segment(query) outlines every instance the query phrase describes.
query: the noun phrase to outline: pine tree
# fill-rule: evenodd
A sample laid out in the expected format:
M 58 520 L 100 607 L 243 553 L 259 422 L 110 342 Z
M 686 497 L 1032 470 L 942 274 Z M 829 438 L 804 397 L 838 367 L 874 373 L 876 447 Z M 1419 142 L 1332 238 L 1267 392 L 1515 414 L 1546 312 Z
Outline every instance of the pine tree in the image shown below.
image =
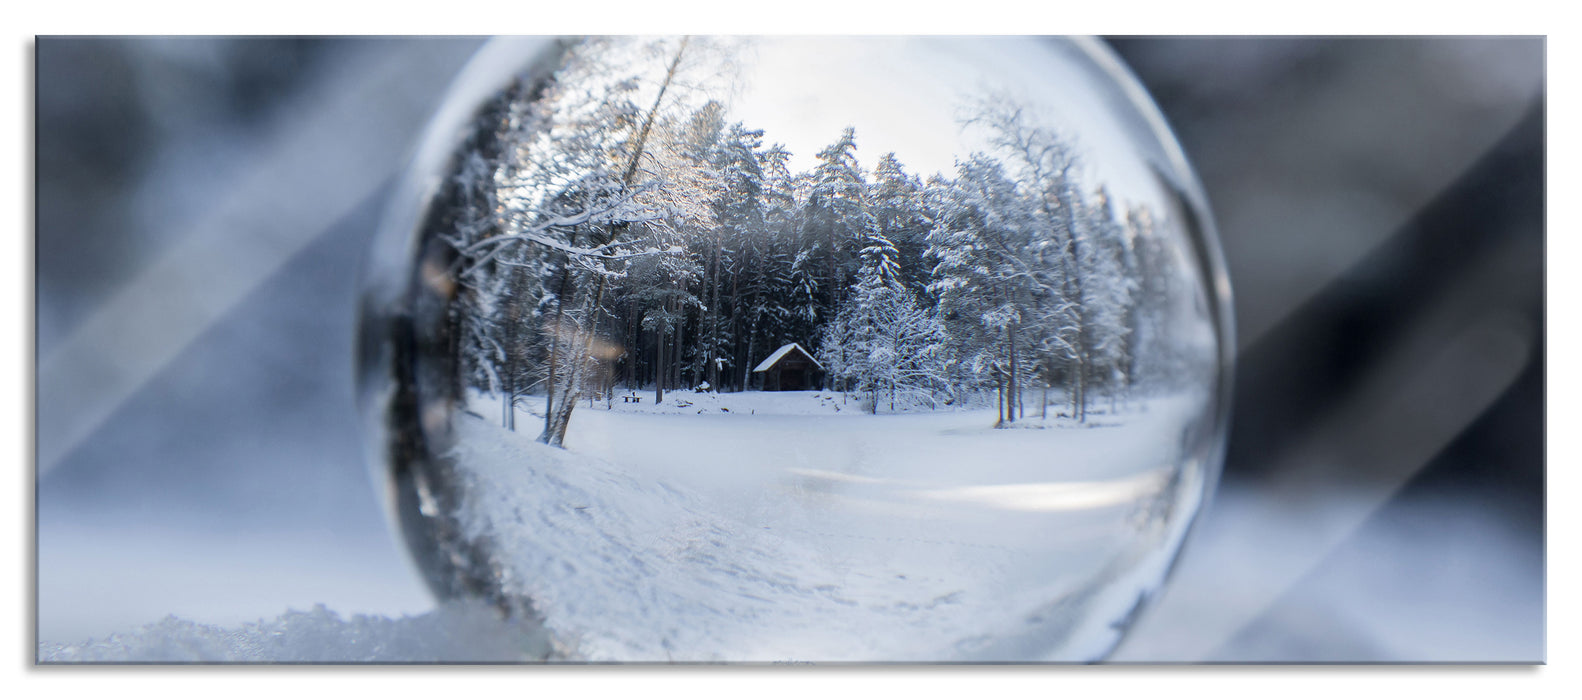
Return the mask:
M 870 411 L 876 413 L 882 400 L 888 399 L 889 410 L 895 410 L 896 398 L 930 397 L 944 380 L 941 364 L 944 328 L 917 304 L 912 294 L 903 286 L 896 248 L 877 232 L 869 236 L 860 255 L 863 262 L 850 295 L 820 339 L 821 361 L 844 388 L 866 393 Z
M 992 384 L 996 388 L 1001 424 L 1015 423 L 1023 411 L 1020 392 L 1031 352 L 1049 337 L 1049 320 L 1058 316 L 1066 302 L 1043 260 L 1049 246 L 1047 233 L 1032 214 L 1032 201 L 1005 172 L 1001 163 L 983 153 L 958 164 L 958 177 L 945 190 L 935 227 L 928 236 L 928 256 L 936 261 L 930 286 L 953 337 L 954 350 L 976 385 Z
M 764 186 L 757 150 L 761 148 L 762 131 L 748 130 L 739 122 L 729 126 L 721 135 L 711 155 L 709 166 L 718 173 L 719 188 L 712 204 L 718 227 L 709 239 L 707 296 L 701 332 L 700 359 L 709 386 L 719 388 L 725 371 L 732 363 L 733 324 L 729 323 L 727 313 L 737 310 L 739 287 L 735 280 L 739 273 L 740 255 L 763 230 L 764 218 L 760 199 Z
M 1129 361 L 1127 357 L 1132 329 L 1129 320 L 1138 286 L 1131 270 L 1135 267 L 1131 246 L 1126 236 L 1126 229 L 1116 218 L 1108 192 L 1100 187 L 1091 204 L 1083 207 L 1084 225 L 1078 229 L 1086 239 L 1078 270 L 1084 280 L 1082 304 L 1087 323 L 1085 355 L 1089 358 L 1086 385 L 1103 388 L 1110 398 L 1112 407 L 1117 396 L 1128 385 Z
M 914 293 L 925 294 L 930 275 L 923 257 L 927 247 L 926 237 L 932 226 L 932 217 L 925 205 L 923 184 L 916 176 L 907 174 L 894 152 L 884 154 L 874 170 L 870 194 L 871 209 L 877 231 L 894 245 L 898 253 L 898 261 L 904 286 Z
M 804 206 L 803 225 L 806 248 L 811 256 L 801 268 L 818 295 L 818 316 L 829 314 L 839 305 L 841 292 L 848 287 L 852 273 L 853 249 L 878 228 L 869 207 L 866 182 L 862 168 L 857 159 L 854 129 L 847 126 L 836 141 L 818 153 L 818 161 L 808 180 L 809 192 Z
M 1089 379 L 1094 370 L 1091 352 L 1095 346 L 1095 306 L 1089 304 L 1088 284 L 1106 284 L 1104 270 L 1095 251 L 1090 250 L 1090 221 L 1084 213 L 1078 177 L 1080 163 L 1071 144 L 1052 129 L 1035 124 L 1024 106 L 1002 96 L 981 100 L 967 123 L 983 128 L 996 153 L 1003 157 L 1026 199 L 1025 213 L 1034 232 L 1029 243 L 1037 282 L 1038 365 L 1046 385 L 1063 379 L 1074 417 L 1085 421 L 1089 398 Z

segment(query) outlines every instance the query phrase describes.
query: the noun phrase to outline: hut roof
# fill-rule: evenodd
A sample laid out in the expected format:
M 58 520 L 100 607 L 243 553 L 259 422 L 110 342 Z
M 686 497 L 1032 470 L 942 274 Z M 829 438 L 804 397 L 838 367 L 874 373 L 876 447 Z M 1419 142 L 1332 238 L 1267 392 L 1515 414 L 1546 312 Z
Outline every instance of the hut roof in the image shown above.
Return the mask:
M 756 372 L 764 372 L 768 370 L 793 350 L 798 351 L 821 369 L 825 369 L 815 358 L 797 343 L 790 343 L 782 346 L 757 366 L 753 371 Z

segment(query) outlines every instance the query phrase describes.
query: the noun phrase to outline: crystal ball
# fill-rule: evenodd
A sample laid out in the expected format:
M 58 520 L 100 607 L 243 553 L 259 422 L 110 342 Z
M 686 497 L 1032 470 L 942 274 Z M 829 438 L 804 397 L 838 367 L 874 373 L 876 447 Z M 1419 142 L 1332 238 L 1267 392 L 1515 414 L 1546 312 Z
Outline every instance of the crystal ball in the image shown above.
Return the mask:
M 1218 476 L 1233 355 L 1228 283 L 1202 189 L 1147 93 L 1100 41 L 1043 38 L 528 37 L 489 42 L 458 76 L 396 185 L 363 273 L 357 389 L 373 475 L 416 568 L 438 599 L 482 598 L 505 615 L 532 618 L 554 637 L 558 658 L 603 661 L 1089 661 L 1104 658 L 1160 589 Z

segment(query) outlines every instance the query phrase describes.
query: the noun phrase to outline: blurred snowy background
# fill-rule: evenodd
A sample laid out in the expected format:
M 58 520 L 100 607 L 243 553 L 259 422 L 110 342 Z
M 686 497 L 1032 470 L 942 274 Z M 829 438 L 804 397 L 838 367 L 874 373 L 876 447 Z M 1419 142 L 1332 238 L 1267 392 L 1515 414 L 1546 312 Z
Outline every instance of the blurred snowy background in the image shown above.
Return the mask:
M 1203 179 L 1216 214 L 1235 290 L 1241 363 L 1226 477 L 1165 594 L 1114 655 L 1119 661 L 1539 661 L 1544 660 L 1544 40 L 1537 38 L 1312 39 L 1124 38 L 1110 41 L 1157 99 Z M 351 391 L 354 301 L 361 256 L 378 219 L 385 191 L 449 82 L 481 39 L 38 39 L 37 46 L 37 642 L 70 645 L 179 616 L 144 636 L 191 640 L 199 624 L 240 628 L 257 639 L 329 629 L 294 651 L 347 658 L 446 657 L 430 645 L 370 649 L 354 640 L 383 632 L 407 640 L 485 625 L 472 610 L 437 612 L 385 524 L 362 458 Z M 163 650 L 174 655 L 266 654 L 269 648 Z M 418 618 L 341 623 L 358 614 Z

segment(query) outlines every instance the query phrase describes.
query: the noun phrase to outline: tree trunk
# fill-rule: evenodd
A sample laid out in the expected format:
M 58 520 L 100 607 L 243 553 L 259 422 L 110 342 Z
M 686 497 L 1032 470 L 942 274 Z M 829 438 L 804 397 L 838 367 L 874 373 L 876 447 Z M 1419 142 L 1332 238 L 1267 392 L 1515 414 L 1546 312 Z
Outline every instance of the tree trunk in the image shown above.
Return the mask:
M 1047 420 L 1048 392 L 1048 379 L 1046 377 L 1042 384 L 1041 390 L 1040 419 L 1043 420 Z
M 664 395 L 665 383 L 665 353 L 666 345 L 665 340 L 664 323 L 656 324 L 655 337 L 655 394 L 654 403 L 657 405 L 662 403 Z
M 506 346 L 504 350 L 504 370 L 501 374 L 502 392 L 504 398 L 503 419 L 503 426 L 514 432 L 514 403 L 517 393 L 516 381 L 520 359 L 517 347 L 519 343 L 519 321 L 516 313 L 509 313 L 507 319 Z
M 671 359 L 673 380 L 670 385 L 674 391 L 683 388 L 682 376 L 683 360 L 685 345 L 685 332 L 686 328 L 685 317 L 678 325 L 672 335 Z
M 659 91 L 646 115 L 644 123 L 641 129 L 630 159 L 623 175 L 623 183 L 629 186 L 633 182 L 640 162 L 640 158 L 646 147 L 647 140 L 665 94 L 675 75 L 686 48 L 690 40 L 690 35 L 682 39 L 661 83 Z
M 1079 327 L 1078 336 L 1079 341 L 1078 352 L 1080 359 L 1077 370 L 1078 402 L 1075 415 L 1079 423 L 1085 422 L 1088 399 L 1088 386 L 1087 377 L 1089 365 L 1089 358 L 1087 353 L 1086 318 Z
M 1001 427 L 1005 421 L 1004 408 L 1005 404 L 1004 399 L 1004 381 L 997 376 L 996 379 L 996 405 L 998 414 L 996 423 L 994 427 Z
M 732 319 L 732 342 L 734 354 L 739 356 L 741 352 L 741 322 L 742 310 L 739 304 L 739 297 L 741 270 L 739 269 L 731 277 L 732 288 L 730 293 L 731 305 L 733 310 Z M 737 356 L 738 363 L 743 365 L 747 363 Z M 745 382 L 744 385 L 735 389 L 738 391 L 745 390 Z
M 632 391 L 634 386 L 638 353 L 641 336 L 641 330 L 635 303 L 629 303 L 628 308 L 625 338 L 627 351 L 623 361 L 623 370 L 625 385 L 628 391 Z
M 550 327 L 551 343 L 545 386 L 545 425 L 539 441 L 548 443 L 551 435 L 555 433 L 553 421 L 557 383 L 558 365 L 560 361 L 560 347 L 563 334 L 564 310 L 566 297 L 571 287 L 569 260 L 562 263 L 562 273 L 556 298 L 556 308 L 555 315 Z M 575 246 L 576 236 L 574 231 L 570 237 L 571 243 Z
M 563 354 L 568 359 L 559 393 L 559 402 L 553 411 L 546 410 L 546 418 L 552 420 L 540 440 L 554 446 L 563 446 L 570 419 L 577 402 L 587 390 L 587 383 L 592 380 L 592 354 L 600 321 L 600 310 L 594 296 L 584 295 L 582 309 L 575 319 L 576 323 L 573 329 L 557 329 L 557 338 L 564 334 L 565 350 Z
M 509 372 L 504 372 L 501 377 L 502 417 L 502 426 L 514 432 L 513 400 L 514 386 Z
M 719 350 L 719 321 L 720 317 L 719 300 L 720 249 L 721 243 L 716 239 L 711 257 L 708 310 L 707 351 L 704 356 L 705 366 L 705 379 L 714 390 L 719 390 L 719 371 L 717 354 Z
M 1018 388 L 1018 379 L 1015 340 L 1012 326 L 1006 326 L 1006 338 L 1009 360 L 1009 373 L 1007 383 L 1007 392 L 1005 397 L 1006 405 L 1005 413 L 1009 423 L 1014 423 L 1016 419 L 1015 410 L 1020 404 Z
M 556 366 L 558 362 L 558 347 L 559 343 L 558 336 L 552 338 L 545 387 L 545 424 L 540 437 L 540 441 L 547 441 L 548 436 L 552 434 L 553 430 L 552 416 L 554 407 L 555 389 L 557 379 Z
M 747 361 L 743 363 L 742 374 L 742 390 L 746 391 L 749 387 L 750 374 L 752 367 L 756 336 L 756 319 L 749 330 L 749 337 L 747 345 Z
M 583 390 L 583 371 L 572 370 L 565 373 L 565 380 L 567 384 L 562 390 L 560 403 L 553 414 L 554 418 L 553 431 L 545 442 L 550 445 L 562 448 L 573 409 Z M 575 349 L 580 353 L 586 353 L 588 348 L 580 347 Z
M 1056 193 L 1064 216 L 1067 236 L 1063 261 L 1067 270 L 1066 281 L 1067 293 L 1076 306 L 1077 341 L 1074 354 L 1076 366 L 1074 371 L 1073 415 L 1080 422 L 1084 422 L 1087 400 L 1086 375 L 1088 371 L 1087 342 L 1087 332 L 1088 318 L 1083 291 L 1081 244 L 1079 240 L 1077 221 L 1075 217 L 1074 198 L 1070 192 L 1069 182 Z
M 592 346 L 597 324 L 595 314 L 601 308 L 607 285 L 606 277 L 600 275 L 594 294 L 584 297 L 588 302 L 581 322 L 587 324 L 586 328 L 579 327 L 571 344 L 577 346 L 575 354 L 568 354 L 571 359 L 564 380 L 567 384 L 566 391 L 562 391 L 558 407 L 552 404 L 555 381 L 550 381 L 545 393 L 552 399 L 546 401 L 546 427 L 540 441 L 557 446 L 562 445 L 571 413 L 581 392 L 581 384 L 587 371 L 588 353 Z M 629 187 L 634 183 L 640 161 L 665 94 L 675 75 L 690 38 L 684 37 L 671 61 L 654 102 L 648 110 L 623 175 L 623 186 Z M 560 311 L 557 307 L 556 343 L 563 330 L 560 326 Z M 613 242 L 619 232 L 612 227 L 607 243 Z M 556 304 L 563 306 L 565 297 L 563 292 Z M 553 377 L 555 363 L 552 358 L 550 371 Z

